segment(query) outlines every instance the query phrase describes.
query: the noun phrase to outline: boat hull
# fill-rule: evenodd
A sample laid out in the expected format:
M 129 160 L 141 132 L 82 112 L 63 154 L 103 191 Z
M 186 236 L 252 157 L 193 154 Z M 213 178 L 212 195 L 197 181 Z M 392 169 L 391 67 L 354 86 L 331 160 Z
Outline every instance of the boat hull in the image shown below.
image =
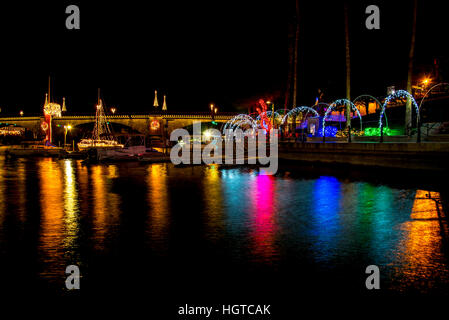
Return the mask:
M 5 151 L 5 155 L 16 157 L 62 157 L 67 153 L 64 149 L 60 148 L 11 148 Z

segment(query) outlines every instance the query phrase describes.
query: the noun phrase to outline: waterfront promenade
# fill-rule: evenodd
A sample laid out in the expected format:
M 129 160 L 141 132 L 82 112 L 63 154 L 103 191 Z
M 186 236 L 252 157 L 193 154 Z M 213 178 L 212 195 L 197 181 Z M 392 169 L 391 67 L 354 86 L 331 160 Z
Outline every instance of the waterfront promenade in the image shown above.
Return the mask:
M 279 158 L 285 160 L 289 160 L 309 162 L 332 163 L 355 165 L 396 168 L 441 171 L 446 171 L 449 163 L 449 142 L 426 142 L 422 143 L 410 142 L 395 142 L 381 143 L 355 142 L 351 143 L 334 141 L 325 143 L 319 142 L 281 142 L 279 146 Z

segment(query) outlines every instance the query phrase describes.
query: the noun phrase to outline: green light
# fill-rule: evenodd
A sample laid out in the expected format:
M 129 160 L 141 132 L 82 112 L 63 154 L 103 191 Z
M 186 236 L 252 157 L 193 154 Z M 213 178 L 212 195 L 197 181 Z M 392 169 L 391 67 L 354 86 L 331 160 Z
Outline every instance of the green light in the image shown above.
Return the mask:
M 388 136 L 392 136 L 401 135 L 402 133 L 403 132 L 399 129 L 391 129 L 387 127 L 383 129 L 383 135 Z M 369 128 L 365 128 L 365 136 L 380 136 L 380 128 L 376 127 L 376 128 L 371 127 Z
M 213 121 L 212 122 L 213 125 L 217 125 L 217 122 Z

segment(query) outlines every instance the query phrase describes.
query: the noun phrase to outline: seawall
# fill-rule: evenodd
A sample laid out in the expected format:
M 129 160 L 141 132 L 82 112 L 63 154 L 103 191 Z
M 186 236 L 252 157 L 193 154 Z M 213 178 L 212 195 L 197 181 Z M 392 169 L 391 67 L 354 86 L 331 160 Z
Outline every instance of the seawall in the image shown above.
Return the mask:
M 334 163 L 366 166 L 398 168 L 439 171 L 449 171 L 449 143 L 334 143 L 330 142 L 326 143 L 304 143 L 282 142 L 279 145 L 279 158 L 286 160 L 294 160 L 308 162 Z

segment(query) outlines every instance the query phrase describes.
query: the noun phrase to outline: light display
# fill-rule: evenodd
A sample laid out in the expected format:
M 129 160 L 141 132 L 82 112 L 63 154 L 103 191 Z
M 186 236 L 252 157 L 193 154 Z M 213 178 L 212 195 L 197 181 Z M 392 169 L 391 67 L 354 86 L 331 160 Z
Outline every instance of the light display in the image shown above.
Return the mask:
M 44 110 L 44 120 L 46 124 L 46 125 L 42 124 L 41 127 L 45 133 L 46 135 L 46 143 L 51 144 L 52 142 L 52 117 L 61 117 L 61 107 L 58 103 L 47 102 L 47 95 L 46 97 L 44 107 L 43 112 Z
M 264 100 L 262 99 L 261 98 L 258 102 L 261 106 L 261 108 L 256 108 L 257 112 L 259 113 L 260 119 L 260 126 L 268 132 L 270 132 L 272 127 L 271 121 L 270 120 L 267 115 L 267 106 Z
M 358 109 L 355 105 L 355 104 L 350 101 L 346 99 L 340 99 L 333 102 L 326 111 L 322 121 L 322 136 L 325 131 L 325 125 L 326 119 L 331 112 L 335 107 L 349 104 L 352 111 L 355 111 L 360 120 L 360 130 L 362 130 L 362 118 L 360 113 Z
M 245 114 L 239 114 L 231 119 L 231 120 L 227 121 L 223 128 L 223 132 L 225 132 L 225 130 L 230 129 L 234 130 L 239 128 L 243 130 L 250 129 L 256 131 L 258 126 L 256 121 L 250 116 Z
M 365 134 L 366 133 L 362 130 L 356 130 L 352 128 L 351 129 L 351 136 L 364 136 Z M 346 129 L 341 129 L 343 130 L 338 130 L 336 134 L 336 137 L 348 137 L 348 130 Z
M 110 147 L 117 148 L 122 148 L 125 146 L 117 142 L 109 127 L 109 122 L 106 121 L 106 116 L 104 111 L 103 104 L 100 98 L 96 107 L 96 112 L 94 129 L 92 134 L 92 138 L 88 139 L 82 139 L 78 144 L 78 148 L 81 150 L 89 148 L 106 148 Z
M 418 116 L 419 118 L 419 107 L 416 102 L 412 95 L 408 92 L 404 90 L 399 90 L 389 95 L 385 100 L 384 104 L 382 105 L 382 109 L 380 114 L 379 123 L 379 129 L 382 125 L 382 119 L 385 112 L 385 109 L 388 104 L 392 101 L 396 99 L 406 99 L 410 98 L 411 101 L 415 109 Z
M 369 128 L 365 128 L 364 133 L 365 136 L 380 136 L 380 134 L 381 128 L 377 127 L 378 128 L 370 127 Z M 391 129 L 387 127 L 383 128 L 383 135 L 388 136 L 400 135 L 402 134 L 402 130 L 396 129 Z
M 266 121 L 270 122 L 271 125 L 271 119 L 273 119 L 273 123 L 275 122 L 282 123 L 282 116 L 278 113 L 275 110 L 274 114 L 272 111 L 267 111 L 265 112 L 257 115 L 256 120 L 260 128 L 267 130 L 267 129 Z M 265 124 L 264 122 L 265 120 Z
M 159 121 L 155 120 L 153 120 L 150 125 L 150 126 L 152 130 L 156 130 L 160 128 L 160 124 Z
M 4 127 L 0 128 L 0 135 L 3 136 L 17 136 L 24 135 L 25 133 L 25 128 L 21 128 L 13 126 L 7 126 L 9 127 Z
M 304 112 L 311 113 L 315 116 L 319 116 L 318 112 L 314 109 L 310 107 L 304 106 L 300 106 L 293 109 L 283 116 L 282 122 L 284 125 L 287 120 L 288 122 L 288 118 L 293 116 Z
M 41 127 L 44 132 L 48 130 L 48 126 L 47 122 L 42 122 L 41 125 Z
M 419 110 L 420 110 L 423 103 L 425 99 L 429 94 L 431 91 L 438 87 L 443 86 L 449 87 L 449 83 L 443 82 L 445 83 L 439 83 L 430 88 L 425 94 L 422 99 L 419 105 Z
M 336 137 L 338 129 L 336 128 L 338 127 L 331 126 L 327 126 L 326 128 L 325 126 L 324 132 L 326 137 Z M 323 131 L 319 131 L 317 134 L 317 137 L 322 137 Z
M 45 115 L 49 115 L 53 117 L 61 117 L 61 107 L 59 104 L 55 103 L 48 103 L 44 105 L 44 113 Z

